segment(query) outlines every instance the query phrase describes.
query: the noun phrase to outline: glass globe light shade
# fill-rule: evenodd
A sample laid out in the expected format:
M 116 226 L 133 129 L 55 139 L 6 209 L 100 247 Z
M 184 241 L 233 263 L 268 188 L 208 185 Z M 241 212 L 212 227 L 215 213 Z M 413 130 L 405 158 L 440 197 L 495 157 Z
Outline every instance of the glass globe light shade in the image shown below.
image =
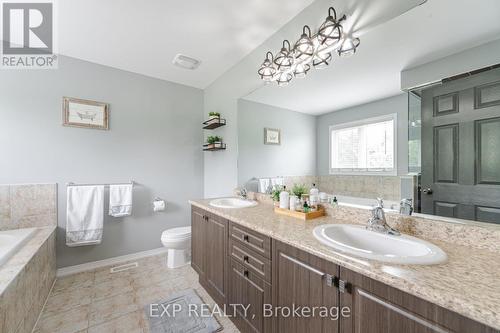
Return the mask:
M 357 48 L 360 44 L 360 39 L 358 38 L 353 38 L 350 36 L 346 37 L 345 37 L 338 51 L 339 56 L 344 57 L 350 56 L 356 53 Z
M 292 79 L 292 74 L 291 74 L 287 72 L 283 72 L 278 75 L 276 81 L 278 85 L 278 86 L 283 87 L 288 85 Z
M 313 65 L 315 69 L 323 69 L 329 66 L 331 62 L 332 58 L 332 53 L 330 52 L 326 53 L 317 53 L 313 59 Z
M 297 78 L 305 78 L 308 71 L 309 71 L 311 67 L 309 64 L 305 64 L 301 63 L 299 64 L 297 64 L 294 71 L 294 76 Z

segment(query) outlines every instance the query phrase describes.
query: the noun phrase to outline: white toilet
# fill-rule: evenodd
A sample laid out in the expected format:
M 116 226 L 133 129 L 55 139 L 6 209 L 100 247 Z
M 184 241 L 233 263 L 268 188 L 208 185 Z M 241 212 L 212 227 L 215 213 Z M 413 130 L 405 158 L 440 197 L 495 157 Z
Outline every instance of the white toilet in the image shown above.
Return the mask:
M 175 268 L 183 266 L 189 264 L 191 259 L 191 226 L 187 227 L 180 227 L 168 229 L 163 232 L 161 236 L 161 241 L 164 247 L 168 249 L 167 260 L 167 268 Z

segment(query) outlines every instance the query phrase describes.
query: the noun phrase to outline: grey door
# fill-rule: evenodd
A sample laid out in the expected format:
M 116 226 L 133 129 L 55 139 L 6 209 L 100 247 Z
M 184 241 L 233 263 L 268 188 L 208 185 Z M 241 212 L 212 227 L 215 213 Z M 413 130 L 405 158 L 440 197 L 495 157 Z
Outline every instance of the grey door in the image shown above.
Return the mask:
M 451 81 L 426 89 L 422 91 L 422 185 L 421 204 L 423 213 L 489 222 L 500 223 L 500 69 L 495 69 L 490 71 Z

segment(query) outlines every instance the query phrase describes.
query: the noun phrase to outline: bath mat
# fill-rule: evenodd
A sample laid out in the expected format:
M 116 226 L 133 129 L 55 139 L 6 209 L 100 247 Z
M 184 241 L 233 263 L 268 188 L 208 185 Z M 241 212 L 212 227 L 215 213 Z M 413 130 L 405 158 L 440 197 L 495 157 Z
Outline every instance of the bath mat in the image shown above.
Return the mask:
M 194 289 L 188 289 L 171 295 L 168 299 L 148 304 L 144 309 L 149 320 L 150 328 L 150 333 L 213 333 L 221 330 L 222 327 L 213 316 L 200 316 L 204 313 L 200 310 L 204 303 L 196 293 Z

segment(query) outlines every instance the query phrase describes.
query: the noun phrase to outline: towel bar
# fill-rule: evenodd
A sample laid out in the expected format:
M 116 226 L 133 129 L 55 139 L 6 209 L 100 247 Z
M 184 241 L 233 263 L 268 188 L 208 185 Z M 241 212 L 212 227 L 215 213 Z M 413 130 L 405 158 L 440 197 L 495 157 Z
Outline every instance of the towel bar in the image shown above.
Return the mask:
M 105 186 L 114 185 L 121 185 L 130 184 L 134 185 L 136 184 L 134 180 L 131 180 L 127 183 L 92 183 L 94 184 L 88 183 L 82 184 L 78 184 L 71 182 L 66 183 L 66 186 L 94 186 L 101 185 Z

